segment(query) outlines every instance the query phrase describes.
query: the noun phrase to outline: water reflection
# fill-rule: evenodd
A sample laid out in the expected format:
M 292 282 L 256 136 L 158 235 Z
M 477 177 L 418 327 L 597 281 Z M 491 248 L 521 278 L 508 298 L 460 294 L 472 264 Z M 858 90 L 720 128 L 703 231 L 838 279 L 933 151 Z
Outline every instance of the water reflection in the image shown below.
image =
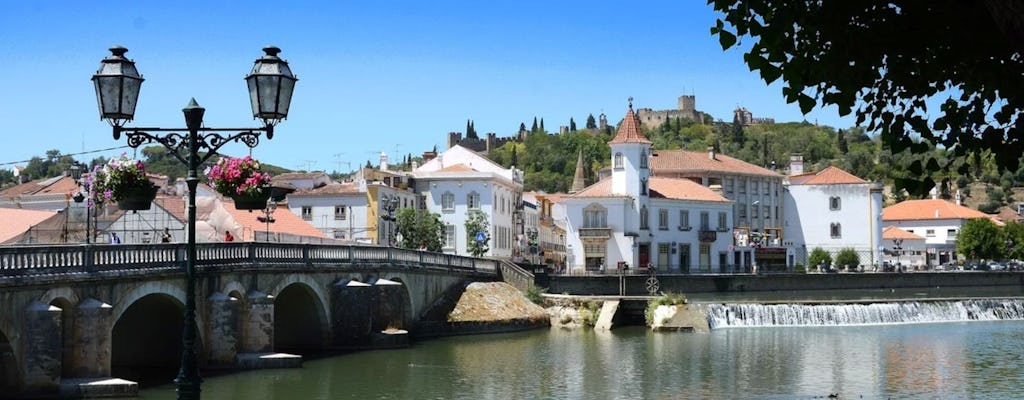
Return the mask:
M 513 334 L 457 337 L 420 342 L 408 349 L 356 353 L 307 362 L 303 369 L 254 371 L 208 378 L 203 386 L 205 398 L 228 399 L 503 399 L 654 399 L 815 398 L 838 392 L 842 398 L 952 398 L 999 399 L 1024 397 L 1024 376 L 1018 372 L 1024 345 L 1024 321 L 1004 321 L 945 324 L 877 326 L 724 329 L 707 334 L 653 333 L 639 327 L 621 328 L 611 332 L 575 331 L 556 329 Z M 173 386 L 143 391 L 143 398 L 173 398 Z

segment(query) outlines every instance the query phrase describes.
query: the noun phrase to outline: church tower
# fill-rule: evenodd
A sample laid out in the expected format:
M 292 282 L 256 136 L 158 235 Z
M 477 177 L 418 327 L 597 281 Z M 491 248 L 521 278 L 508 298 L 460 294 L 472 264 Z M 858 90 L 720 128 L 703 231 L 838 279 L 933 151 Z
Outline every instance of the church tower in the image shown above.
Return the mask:
M 582 149 L 580 149 L 578 154 L 578 158 L 576 168 L 572 185 L 569 194 L 578 192 L 582 190 L 586 187 L 585 180 L 585 176 L 584 161 Z
M 649 164 L 649 157 L 653 143 L 645 137 L 640 129 L 641 124 L 632 107 L 632 98 L 630 98 L 627 113 L 616 135 L 609 143 L 612 159 L 612 186 L 611 191 L 613 195 L 622 195 L 632 197 L 638 201 L 637 210 L 643 204 L 647 204 L 648 185 L 650 175 Z

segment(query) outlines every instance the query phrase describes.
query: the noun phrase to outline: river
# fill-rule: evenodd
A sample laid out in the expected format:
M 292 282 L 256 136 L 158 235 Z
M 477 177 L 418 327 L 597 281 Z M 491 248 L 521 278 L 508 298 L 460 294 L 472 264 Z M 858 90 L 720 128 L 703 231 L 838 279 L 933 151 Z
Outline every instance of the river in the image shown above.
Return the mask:
M 641 327 L 625 327 L 606 332 L 553 328 L 510 334 L 451 337 L 418 342 L 405 349 L 360 352 L 306 361 L 302 369 L 249 371 L 204 378 L 203 397 L 207 399 L 667 399 L 690 398 L 713 399 L 812 399 L 837 394 L 839 399 L 882 398 L 995 399 L 1024 398 L 1024 375 L 1017 369 L 1024 364 L 1024 321 L 967 322 L 817 327 L 750 327 L 717 329 L 708 334 L 655 333 Z M 145 399 L 174 399 L 172 384 L 142 389 L 140 396 Z

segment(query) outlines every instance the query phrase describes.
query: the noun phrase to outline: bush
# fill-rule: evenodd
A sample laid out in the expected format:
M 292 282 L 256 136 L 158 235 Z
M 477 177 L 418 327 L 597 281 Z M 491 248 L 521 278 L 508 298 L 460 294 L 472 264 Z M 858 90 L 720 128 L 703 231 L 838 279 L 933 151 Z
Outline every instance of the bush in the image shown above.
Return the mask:
M 577 310 L 581 323 L 587 326 L 595 326 L 600 313 L 600 308 L 597 302 L 593 301 L 588 301 L 579 306 Z
M 845 266 L 849 269 L 852 268 L 856 268 L 860 263 L 859 256 L 855 250 L 851 248 L 844 248 L 836 255 L 835 262 L 836 266 Z
M 540 288 L 534 285 L 530 285 L 526 293 L 525 294 L 528 299 L 532 302 L 539 305 L 544 306 L 546 302 L 543 295 L 548 290 L 545 288 Z
M 796 273 L 805 273 L 807 272 L 805 267 L 804 264 L 800 263 L 796 263 L 798 264 L 795 264 L 794 271 Z
M 654 312 L 659 306 L 666 305 L 679 305 L 686 304 L 687 300 L 685 295 L 681 293 L 675 293 L 669 292 L 655 299 L 649 301 L 648 305 L 645 311 L 645 321 L 648 327 L 653 325 L 653 316 Z
M 812 251 L 808 259 L 808 263 L 812 268 L 820 266 L 827 266 L 831 265 L 832 259 L 831 254 L 819 247 L 815 247 Z
M 986 203 L 982 204 L 978 206 L 978 210 L 984 213 L 989 214 L 995 214 L 1002 205 L 1001 203 L 995 200 L 991 200 Z

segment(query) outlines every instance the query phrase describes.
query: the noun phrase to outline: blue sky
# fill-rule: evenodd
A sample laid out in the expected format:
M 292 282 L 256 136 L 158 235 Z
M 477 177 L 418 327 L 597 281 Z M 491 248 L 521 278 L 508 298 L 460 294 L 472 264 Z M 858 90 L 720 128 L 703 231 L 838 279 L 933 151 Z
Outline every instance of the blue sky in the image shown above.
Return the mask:
M 371 159 L 375 165 L 382 150 L 395 159 L 433 149 L 445 150 L 448 131 L 464 131 L 467 119 L 473 119 L 477 132 L 506 136 L 538 116 L 552 132 L 572 118 L 582 127 L 588 114 L 606 113 L 613 124 L 624 115 L 629 96 L 637 107 L 675 108 L 678 95 L 695 94 L 698 109 L 729 121 L 736 105 L 781 122 L 806 120 L 843 128 L 854 125 L 853 117 L 839 117 L 835 109 L 816 110 L 804 117 L 797 105 L 784 103 L 779 83 L 768 87 L 743 64 L 740 50 L 723 51 L 709 31 L 717 15 L 699 0 L 634 2 L 553 1 L 473 2 L 340 1 L 334 2 L 126 2 L 30 1 L 7 4 L 0 16 L 0 86 L 5 90 L 0 104 L 8 118 L 3 127 L 0 164 L 29 159 L 53 148 L 67 154 L 124 146 L 124 138 L 115 142 L 106 123 L 99 120 L 91 78 L 111 45 L 124 45 L 145 78 L 133 126 L 184 127 L 181 110 L 193 96 L 206 110 L 206 125 L 212 127 L 254 127 L 243 78 L 266 44 L 276 44 L 299 78 L 289 118 L 278 126 L 273 140 L 264 140 L 251 152 L 255 158 L 290 169 L 349 170 Z M 229 144 L 221 153 L 244 156 L 248 148 Z M 80 160 L 119 154 L 125 149 L 78 156 Z

